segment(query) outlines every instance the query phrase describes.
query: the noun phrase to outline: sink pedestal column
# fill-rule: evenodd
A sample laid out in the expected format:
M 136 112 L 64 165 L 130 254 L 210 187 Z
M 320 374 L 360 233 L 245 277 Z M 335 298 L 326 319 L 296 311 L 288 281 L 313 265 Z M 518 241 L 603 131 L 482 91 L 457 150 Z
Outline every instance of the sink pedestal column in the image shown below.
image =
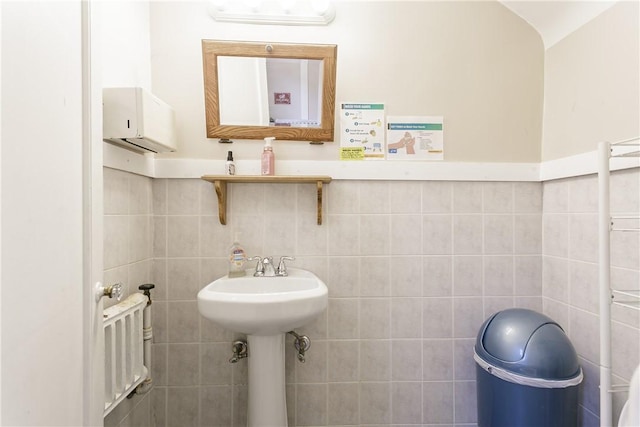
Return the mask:
M 273 426 L 287 426 L 286 392 L 285 385 L 285 334 L 269 335 L 270 336 L 247 335 L 248 357 L 248 427 Z

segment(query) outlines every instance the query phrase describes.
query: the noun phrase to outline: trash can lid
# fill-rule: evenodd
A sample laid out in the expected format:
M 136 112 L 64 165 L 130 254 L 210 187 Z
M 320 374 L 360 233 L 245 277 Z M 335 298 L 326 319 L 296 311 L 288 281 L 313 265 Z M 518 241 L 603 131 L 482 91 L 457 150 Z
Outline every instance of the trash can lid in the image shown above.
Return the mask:
M 531 310 L 523 309 L 508 309 L 495 314 L 485 321 L 478 334 L 475 349 L 478 356 L 488 363 L 511 372 L 526 376 L 552 380 L 567 379 L 580 374 L 580 368 L 576 352 L 568 338 L 560 326 L 547 316 Z

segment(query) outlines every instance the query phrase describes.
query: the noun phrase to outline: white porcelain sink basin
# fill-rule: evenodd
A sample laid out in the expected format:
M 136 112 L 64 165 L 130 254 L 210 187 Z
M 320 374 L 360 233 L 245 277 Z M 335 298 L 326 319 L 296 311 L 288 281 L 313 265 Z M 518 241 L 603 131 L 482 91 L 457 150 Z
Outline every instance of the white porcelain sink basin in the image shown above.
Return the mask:
M 272 335 L 287 332 L 309 323 L 327 307 L 328 291 L 326 285 L 314 274 L 303 269 L 289 268 L 287 277 L 253 277 L 253 270 L 246 270 L 246 276 L 234 278 L 225 276 L 209 284 L 198 293 L 198 307 L 201 315 L 232 331 L 253 335 Z

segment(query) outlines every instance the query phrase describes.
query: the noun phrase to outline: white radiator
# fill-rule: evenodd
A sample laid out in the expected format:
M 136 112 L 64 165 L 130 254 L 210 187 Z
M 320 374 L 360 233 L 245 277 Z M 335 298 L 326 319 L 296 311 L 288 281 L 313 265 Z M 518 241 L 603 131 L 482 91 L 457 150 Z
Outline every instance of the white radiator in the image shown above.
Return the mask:
M 142 382 L 146 379 L 148 371 L 144 365 L 143 342 L 143 312 L 148 300 L 144 294 L 134 293 L 121 302 L 104 310 L 105 362 L 105 396 L 104 417 L 108 414 Z

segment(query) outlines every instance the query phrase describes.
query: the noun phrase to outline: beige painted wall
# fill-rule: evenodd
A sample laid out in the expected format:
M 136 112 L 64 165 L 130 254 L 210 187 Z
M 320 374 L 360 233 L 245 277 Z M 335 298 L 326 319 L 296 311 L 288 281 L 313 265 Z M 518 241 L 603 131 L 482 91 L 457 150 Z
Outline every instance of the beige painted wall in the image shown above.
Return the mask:
M 410 1 L 362 2 L 346 1 L 336 2 L 337 13 L 334 22 L 325 27 L 302 27 L 217 23 L 207 14 L 207 2 L 152 2 L 150 7 L 152 88 L 154 93 L 176 109 L 179 132 L 179 152 L 160 157 L 223 159 L 230 148 L 237 160 L 258 158 L 263 143 L 257 141 L 237 141 L 231 147 L 206 139 L 205 132 L 200 40 L 204 38 L 214 39 L 327 43 L 338 45 L 337 102 L 385 102 L 387 115 L 443 115 L 445 122 L 445 160 L 465 162 L 540 162 L 542 123 L 544 49 L 539 35 L 526 23 L 497 2 L 420 2 Z M 297 160 L 338 160 L 339 124 L 337 120 L 336 141 L 322 146 L 312 146 L 303 142 L 276 143 L 275 150 L 278 159 Z
M 598 142 L 604 140 L 613 141 L 640 136 L 640 37 L 639 33 L 640 5 L 637 1 L 622 1 L 555 45 L 546 52 L 545 65 L 545 91 L 542 160 L 546 161 L 595 150 Z

